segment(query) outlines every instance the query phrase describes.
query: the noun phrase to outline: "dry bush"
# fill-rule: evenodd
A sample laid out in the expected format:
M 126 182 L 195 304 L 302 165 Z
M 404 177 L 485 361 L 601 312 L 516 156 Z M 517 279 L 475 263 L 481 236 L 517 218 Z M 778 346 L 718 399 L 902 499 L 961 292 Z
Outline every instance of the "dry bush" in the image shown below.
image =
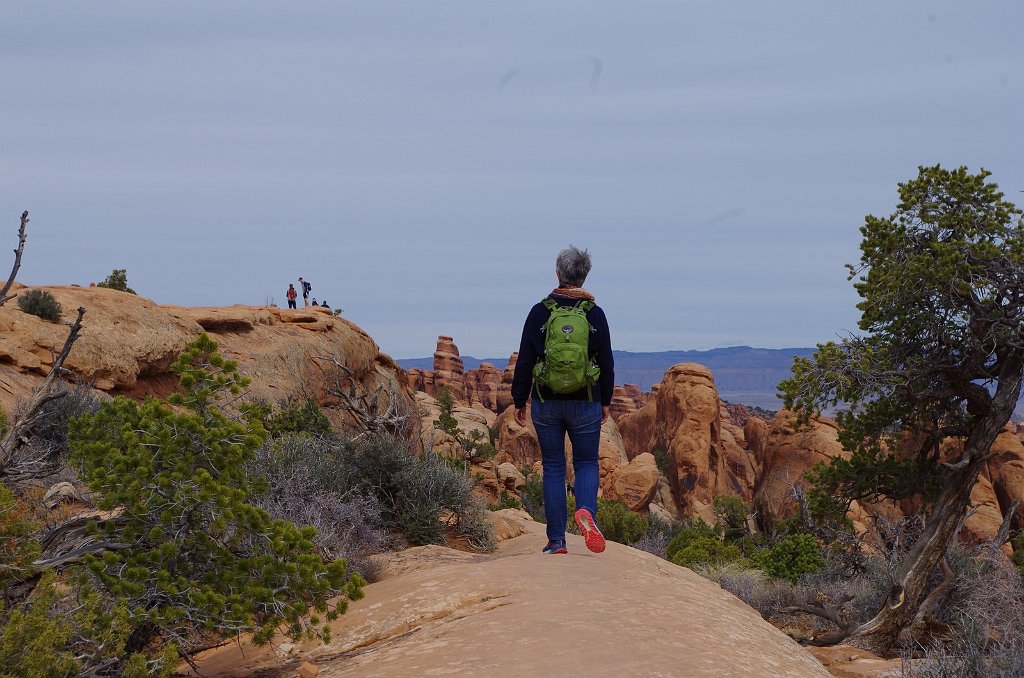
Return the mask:
M 328 438 L 302 434 L 287 434 L 265 444 L 258 449 L 249 469 L 250 473 L 267 479 L 267 491 L 254 498 L 254 504 L 267 510 L 273 517 L 285 519 L 300 525 L 312 525 L 317 531 L 315 542 L 324 555 L 333 559 L 346 558 L 350 567 L 371 582 L 379 575 L 379 568 L 371 557 L 388 549 L 391 544 L 386 531 L 379 504 L 373 496 L 362 493 L 352 487 L 343 466 L 336 463 L 336 452 Z
M 904 649 L 905 674 L 917 678 L 936 678 L 948 676 L 989 676 L 1006 678 L 1024 676 L 1024 579 L 1014 565 L 992 543 L 971 549 L 954 549 L 952 560 L 957 573 L 956 585 L 938 620 L 950 625 L 946 643 L 935 643 L 924 648 L 913 647 Z M 923 653 L 923 659 L 911 661 L 912 656 Z
M 710 566 L 698 567 L 696 573 L 717 583 L 725 590 L 731 593 L 757 611 L 766 619 L 775 616 L 780 609 L 789 602 L 791 585 L 784 580 L 775 580 L 760 570 L 748 567 L 740 563 L 729 563 L 718 567 Z

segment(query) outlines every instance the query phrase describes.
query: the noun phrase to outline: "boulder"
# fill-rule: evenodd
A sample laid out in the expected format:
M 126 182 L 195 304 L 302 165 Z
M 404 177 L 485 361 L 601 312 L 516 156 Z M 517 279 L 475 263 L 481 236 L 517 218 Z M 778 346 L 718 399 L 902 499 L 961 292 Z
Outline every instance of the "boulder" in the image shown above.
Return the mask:
M 513 492 L 520 490 L 526 485 L 526 478 L 515 465 L 509 462 L 505 462 L 497 466 L 496 471 L 496 476 L 499 484 L 507 490 Z
M 44 496 L 43 501 L 44 505 L 51 510 L 63 503 L 73 503 L 82 501 L 82 497 L 78 490 L 69 482 L 64 481 L 57 483 L 50 487 Z
M 541 459 L 540 446 L 529 414 L 530 406 L 528 402 L 526 412 L 526 426 L 520 426 L 515 420 L 513 407 L 508 407 L 498 416 L 495 424 L 499 431 L 497 448 L 499 452 L 507 454 L 510 460 L 519 468 L 530 465 Z
M 605 496 L 624 502 L 632 511 L 641 511 L 647 509 L 657 490 L 660 474 L 653 455 L 643 452 L 617 471 L 611 484 L 610 490 Z

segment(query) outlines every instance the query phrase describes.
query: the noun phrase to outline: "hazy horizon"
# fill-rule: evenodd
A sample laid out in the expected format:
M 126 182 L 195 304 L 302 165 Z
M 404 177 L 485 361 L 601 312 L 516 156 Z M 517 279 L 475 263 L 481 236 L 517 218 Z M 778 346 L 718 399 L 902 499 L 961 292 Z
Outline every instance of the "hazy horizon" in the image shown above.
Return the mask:
M 595 263 L 587 285 L 607 312 L 616 349 L 646 352 L 748 345 L 808 347 L 857 328 L 856 297 L 843 266 L 858 260 L 859 229 L 866 214 L 889 215 L 897 203 L 897 183 L 913 178 L 919 165 L 986 167 L 1011 201 L 1024 202 L 1019 123 L 1024 103 L 1024 49 L 1019 38 L 1024 5 L 984 2 L 722 4 L 567 2 L 293 2 L 63 3 L 7 2 L 0 11 L 0 141 L 5 149 L 0 180 L 0 245 L 13 249 L 18 216 L 27 208 L 33 217 L 20 281 L 29 284 L 90 284 L 123 267 L 133 288 L 160 303 L 214 305 L 278 303 L 300 275 L 394 356 L 429 356 L 439 335 L 450 335 L 470 355 L 499 355 L 517 345 L 526 312 L 553 287 L 554 255 L 569 242 L 590 249 Z

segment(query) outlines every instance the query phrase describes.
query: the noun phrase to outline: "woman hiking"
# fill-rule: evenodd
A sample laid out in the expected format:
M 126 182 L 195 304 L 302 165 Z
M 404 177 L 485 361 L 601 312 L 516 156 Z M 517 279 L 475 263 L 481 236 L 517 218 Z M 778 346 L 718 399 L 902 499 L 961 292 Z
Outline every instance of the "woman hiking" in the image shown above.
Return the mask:
M 602 423 L 608 418 L 614 380 L 613 356 L 606 317 L 593 296 L 582 287 L 591 268 L 590 254 L 571 245 L 559 253 L 556 259 L 557 288 L 530 310 L 524 326 L 512 386 L 516 422 L 525 427 L 526 405 L 530 399 L 530 414 L 541 446 L 543 474 L 543 496 L 548 542 L 542 552 L 546 554 L 567 554 L 565 531 L 567 519 L 565 435 L 569 436 L 572 445 L 576 509 L 575 518 L 590 552 L 601 553 L 605 547 L 605 540 L 596 523 L 599 478 L 598 455 Z

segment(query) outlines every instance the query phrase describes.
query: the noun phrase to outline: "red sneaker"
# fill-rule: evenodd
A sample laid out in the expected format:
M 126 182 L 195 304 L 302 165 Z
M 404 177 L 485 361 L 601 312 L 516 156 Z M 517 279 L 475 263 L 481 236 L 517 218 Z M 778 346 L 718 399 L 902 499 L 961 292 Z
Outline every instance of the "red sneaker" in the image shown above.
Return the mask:
M 605 549 L 605 539 L 598 528 L 594 519 L 590 512 L 584 508 L 580 508 L 575 513 L 575 521 L 584 537 L 587 548 L 594 553 L 602 553 Z

